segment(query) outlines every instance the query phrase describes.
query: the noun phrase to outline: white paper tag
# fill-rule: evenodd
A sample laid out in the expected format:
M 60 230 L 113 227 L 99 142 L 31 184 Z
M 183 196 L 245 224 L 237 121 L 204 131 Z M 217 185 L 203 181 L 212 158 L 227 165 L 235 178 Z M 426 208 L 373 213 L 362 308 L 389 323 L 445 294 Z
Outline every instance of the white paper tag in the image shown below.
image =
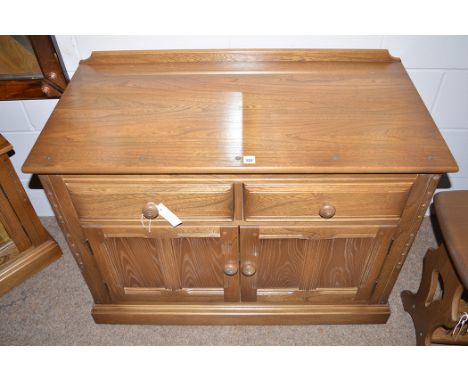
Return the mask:
M 174 227 L 178 226 L 178 225 L 182 224 L 182 221 L 171 211 L 162 203 L 159 203 L 157 206 L 158 211 L 160 216 L 164 218 L 166 220 Z
M 256 157 L 254 156 L 243 156 L 243 163 L 246 164 L 255 164 L 256 162 Z

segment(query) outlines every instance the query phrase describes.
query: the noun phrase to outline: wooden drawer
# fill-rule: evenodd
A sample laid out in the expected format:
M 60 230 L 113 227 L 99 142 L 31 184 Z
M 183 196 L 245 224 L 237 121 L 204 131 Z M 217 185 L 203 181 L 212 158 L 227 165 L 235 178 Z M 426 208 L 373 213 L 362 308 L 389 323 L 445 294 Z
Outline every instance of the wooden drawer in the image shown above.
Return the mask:
M 403 175 L 390 177 L 360 176 L 353 177 L 337 176 L 310 178 L 303 181 L 297 180 L 284 180 L 280 183 L 273 181 L 244 183 L 244 215 L 246 220 L 267 220 L 271 219 L 294 220 L 313 220 L 361 218 L 396 218 L 400 217 L 415 177 Z
M 233 185 L 229 183 L 210 182 L 176 181 L 168 181 L 165 177 L 137 176 L 120 177 L 114 176 L 66 176 L 64 179 L 74 205 L 81 221 L 112 220 L 140 220 L 143 206 L 148 202 L 162 203 L 183 220 L 210 220 L 229 221 L 233 219 Z M 159 217 L 155 220 L 164 220 Z

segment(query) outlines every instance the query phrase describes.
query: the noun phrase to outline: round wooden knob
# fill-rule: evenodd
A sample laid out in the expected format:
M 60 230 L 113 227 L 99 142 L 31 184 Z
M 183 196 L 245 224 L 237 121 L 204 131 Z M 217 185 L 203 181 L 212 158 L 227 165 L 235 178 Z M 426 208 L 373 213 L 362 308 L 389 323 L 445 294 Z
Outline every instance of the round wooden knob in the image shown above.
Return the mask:
M 158 209 L 156 203 L 152 202 L 149 202 L 143 207 L 142 212 L 143 216 L 147 219 L 153 219 L 157 218 L 159 214 Z
M 332 205 L 328 203 L 326 203 L 320 208 L 319 213 L 320 216 L 325 219 L 329 219 L 333 217 L 334 216 L 336 212 L 336 208 Z
M 236 263 L 234 262 L 230 262 L 226 264 L 224 268 L 224 273 L 229 276 L 231 276 L 235 275 L 238 271 L 238 267 Z
M 51 88 L 47 85 L 42 85 L 41 88 L 42 92 L 48 96 L 52 95 L 51 94 Z
M 253 276 L 256 272 L 256 270 L 253 264 L 248 262 L 246 263 L 244 263 L 242 267 L 242 274 L 247 277 Z
M 52 80 L 55 80 L 57 78 L 57 74 L 54 72 L 49 72 L 47 75 L 48 78 Z

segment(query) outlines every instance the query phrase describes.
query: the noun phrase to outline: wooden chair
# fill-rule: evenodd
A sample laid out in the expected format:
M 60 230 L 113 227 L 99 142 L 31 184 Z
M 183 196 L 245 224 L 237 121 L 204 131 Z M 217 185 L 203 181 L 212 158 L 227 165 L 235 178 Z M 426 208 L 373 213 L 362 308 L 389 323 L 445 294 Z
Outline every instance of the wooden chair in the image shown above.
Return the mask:
M 421 283 L 418 291 L 415 295 L 409 291 L 403 291 L 401 296 L 404 308 L 412 317 L 416 332 L 417 345 L 428 345 L 432 343 L 453 344 L 468 344 L 468 335 L 465 324 L 463 331 L 452 333 L 464 312 L 468 312 L 468 305 L 466 299 L 468 284 L 468 191 L 439 192 L 434 199 L 435 209 L 443 239 L 438 249 L 429 249 L 423 261 L 423 271 Z M 441 290 L 436 294 L 439 285 Z

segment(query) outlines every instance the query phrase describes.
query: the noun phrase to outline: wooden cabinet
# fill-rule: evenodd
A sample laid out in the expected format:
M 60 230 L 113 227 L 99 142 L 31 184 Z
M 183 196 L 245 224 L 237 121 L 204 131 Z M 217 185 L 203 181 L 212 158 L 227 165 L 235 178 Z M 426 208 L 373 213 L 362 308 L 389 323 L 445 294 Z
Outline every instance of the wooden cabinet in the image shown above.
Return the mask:
M 97 52 L 81 64 L 67 91 L 48 122 L 26 162 L 23 170 L 39 173 L 56 215 L 95 301 L 93 316 L 97 323 L 218 324 L 384 323 L 390 314 L 388 298 L 442 173 L 458 170 L 455 162 L 400 62 L 385 51 L 245 50 L 223 51 Z M 173 226 L 161 215 L 160 202 L 181 219 L 182 224 Z
M 64 91 L 69 80 L 54 36 L 44 35 L 2 35 L 0 38 L 0 100 L 42 99 L 47 98 L 59 98 Z
M 234 184 L 234 177 L 205 176 L 199 185 L 195 178 L 180 176 L 165 178 L 155 176 L 134 177 L 104 176 L 94 177 L 64 176 L 61 181 L 68 192 L 99 270 L 106 282 L 113 302 L 162 302 L 179 301 L 230 302 L 237 301 L 322 303 L 368 301 L 396 229 L 400 214 L 404 207 L 415 176 L 343 177 L 338 176 L 300 177 L 275 180 L 275 177 L 250 177 Z M 162 202 L 184 220 L 184 225 L 173 229 L 160 217 L 152 221 L 138 219 L 147 201 Z M 323 205 L 332 205 L 336 213 L 325 218 L 319 215 Z M 364 203 L 369 197 L 375 201 L 374 206 Z
M 60 257 L 61 251 L 57 244 L 50 236 L 41 223 L 33 208 L 25 191 L 11 163 L 9 156 L 13 149 L 4 137 L 0 134 L 0 297 L 13 288 Z

